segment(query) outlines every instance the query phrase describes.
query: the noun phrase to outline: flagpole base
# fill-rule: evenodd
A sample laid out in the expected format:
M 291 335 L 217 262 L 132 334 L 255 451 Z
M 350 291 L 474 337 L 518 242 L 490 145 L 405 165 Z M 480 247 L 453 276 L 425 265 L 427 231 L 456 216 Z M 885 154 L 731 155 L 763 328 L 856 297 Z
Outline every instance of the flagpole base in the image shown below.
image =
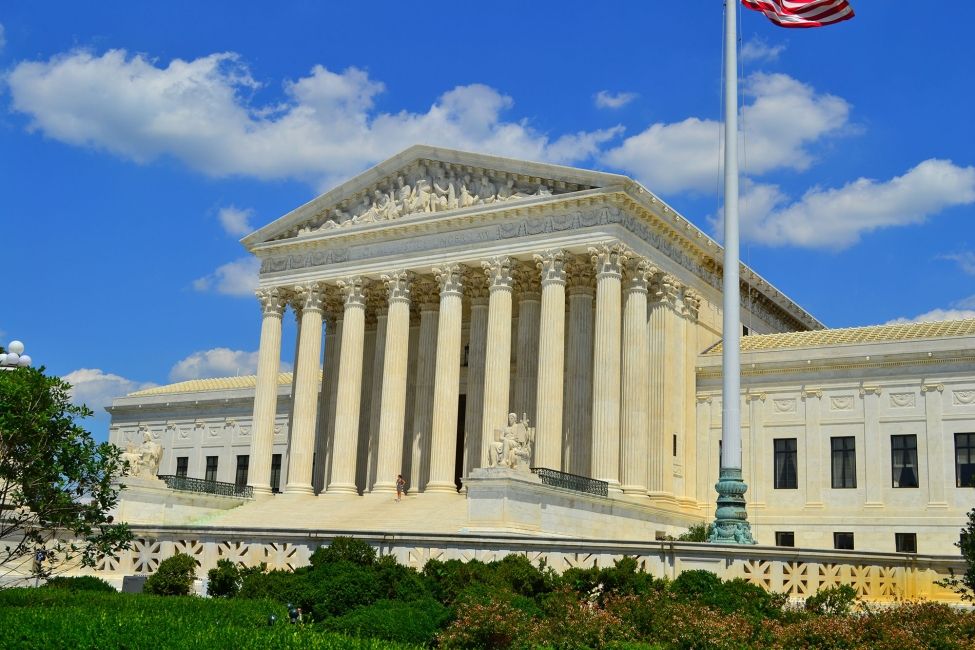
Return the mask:
M 753 545 L 757 543 L 753 537 L 747 517 L 744 494 L 747 490 L 747 486 L 742 479 L 742 470 L 738 468 L 722 468 L 719 475 L 719 481 L 714 485 L 718 495 L 713 529 L 708 539 L 709 543 L 726 544 Z

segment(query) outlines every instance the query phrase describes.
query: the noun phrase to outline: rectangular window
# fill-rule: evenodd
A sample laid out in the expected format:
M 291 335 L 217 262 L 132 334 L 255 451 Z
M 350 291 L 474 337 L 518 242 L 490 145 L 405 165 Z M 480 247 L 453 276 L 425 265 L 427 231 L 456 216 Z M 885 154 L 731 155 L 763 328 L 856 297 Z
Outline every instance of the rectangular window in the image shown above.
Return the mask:
M 782 547 L 794 547 L 795 545 L 794 531 L 777 531 L 775 534 L 775 545 Z
M 280 492 L 280 484 L 281 474 L 282 458 L 282 454 L 273 454 L 271 462 L 271 475 L 270 480 L 272 492 L 276 493 Z
M 235 481 L 236 486 L 241 487 L 246 486 L 248 481 L 249 455 L 237 455 L 237 461 Z
M 856 488 L 856 466 L 855 437 L 831 437 L 832 465 L 832 488 Z
M 956 468 L 956 487 L 975 487 L 975 433 L 955 433 L 955 440 Z
M 834 549 L 850 550 L 854 550 L 854 534 L 851 532 L 834 532 L 833 536 L 834 538 Z
M 797 439 L 792 437 L 787 439 L 774 439 L 774 489 L 797 489 L 798 485 L 797 476 Z
M 206 466 L 204 479 L 208 481 L 217 481 L 217 476 L 218 456 L 206 456 Z
M 916 533 L 895 533 L 895 540 L 896 552 L 905 553 L 917 553 L 917 540 Z
M 188 464 L 189 456 L 183 456 L 181 457 L 177 457 L 177 462 L 175 475 L 178 477 L 187 477 L 188 473 Z
M 917 488 L 919 484 L 917 465 L 917 435 L 892 435 L 891 440 L 892 468 L 892 485 L 896 488 Z
M 677 435 L 673 433 L 672 440 L 672 455 L 677 458 L 678 452 L 678 444 Z

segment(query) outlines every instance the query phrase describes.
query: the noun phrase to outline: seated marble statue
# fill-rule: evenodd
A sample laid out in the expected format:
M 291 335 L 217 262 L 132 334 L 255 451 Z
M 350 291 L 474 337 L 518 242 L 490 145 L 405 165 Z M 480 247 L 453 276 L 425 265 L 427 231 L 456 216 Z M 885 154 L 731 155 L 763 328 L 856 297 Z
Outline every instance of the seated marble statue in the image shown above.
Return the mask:
M 502 467 L 526 471 L 530 468 L 535 429 L 528 427 L 527 414 L 523 414 L 522 420 L 518 421 L 516 413 L 509 413 L 507 426 L 502 429 L 495 429 L 495 441 L 491 444 L 489 456 L 489 463 L 491 467 Z
M 138 446 L 133 443 L 128 444 L 125 452 L 121 453 L 121 460 L 129 462 L 129 476 L 141 478 L 155 478 L 158 472 L 162 454 L 162 447 L 152 439 L 151 433 L 147 431 L 144 434 L 144 442 Z

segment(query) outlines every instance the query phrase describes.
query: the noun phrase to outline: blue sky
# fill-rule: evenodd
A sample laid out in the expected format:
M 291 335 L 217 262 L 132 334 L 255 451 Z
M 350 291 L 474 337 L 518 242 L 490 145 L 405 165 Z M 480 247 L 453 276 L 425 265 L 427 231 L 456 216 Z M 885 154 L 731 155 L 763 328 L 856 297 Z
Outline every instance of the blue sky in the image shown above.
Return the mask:
M 712 235 L 718 226 L 718 122 L 720 115 L 721 2 L 561 2 L 554 3 L 319 3 L 168 2 L 6 3 L 0 9 L 0 191 L 4 242 L 0 265 L 5 297 L 0 313 L 0 340 L 22 339 L 35 360 L 76 383 L 76 397 L 99 409 L 113 396 L 154 383 L 254 372 L 260 313 L 250 291 L 255 269 L 237 239 L 357 172 L 417 141 L 625 173 L 637 178 Z M 974 5 L 955 2 L 948 13 L 888 0 L 855 0 L 856 19 L 819 30 L 782 30 L 744 9 L 741 23 L 745 143 L 742 258 L 829 326 L 840 327 L 918 318 L 975 317 L 975 87 L 972 83 Z M 104 437 L 106 416 L 91 425 Z

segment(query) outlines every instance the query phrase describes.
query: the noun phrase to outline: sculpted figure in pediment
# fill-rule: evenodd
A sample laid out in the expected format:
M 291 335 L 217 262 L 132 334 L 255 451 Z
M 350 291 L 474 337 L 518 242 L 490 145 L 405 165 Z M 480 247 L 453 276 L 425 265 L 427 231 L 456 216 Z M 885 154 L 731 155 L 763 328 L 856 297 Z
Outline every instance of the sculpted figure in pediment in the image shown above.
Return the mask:
M 440 210 L 450 210 L 455 209 L 459 206 L 459 202 L 455 185 L 455 181 L 453 177 L 445 177 L 442 170 L 434 180 L 433 189 L 437 195 L 436 202 Z
M 487 204 L 492 203 L 495 201 L 497 190 L 496 186 L 491 182 L 487 175 L 482 175 L 477 190 L 478 202 Z
M 476 195 L 471 193 L 473 186 L 471 176 L 467 173 L 463 178 L 460 191 L 460 207 L 464 208 L 472 206 L 477 202 L 478 198 Z

